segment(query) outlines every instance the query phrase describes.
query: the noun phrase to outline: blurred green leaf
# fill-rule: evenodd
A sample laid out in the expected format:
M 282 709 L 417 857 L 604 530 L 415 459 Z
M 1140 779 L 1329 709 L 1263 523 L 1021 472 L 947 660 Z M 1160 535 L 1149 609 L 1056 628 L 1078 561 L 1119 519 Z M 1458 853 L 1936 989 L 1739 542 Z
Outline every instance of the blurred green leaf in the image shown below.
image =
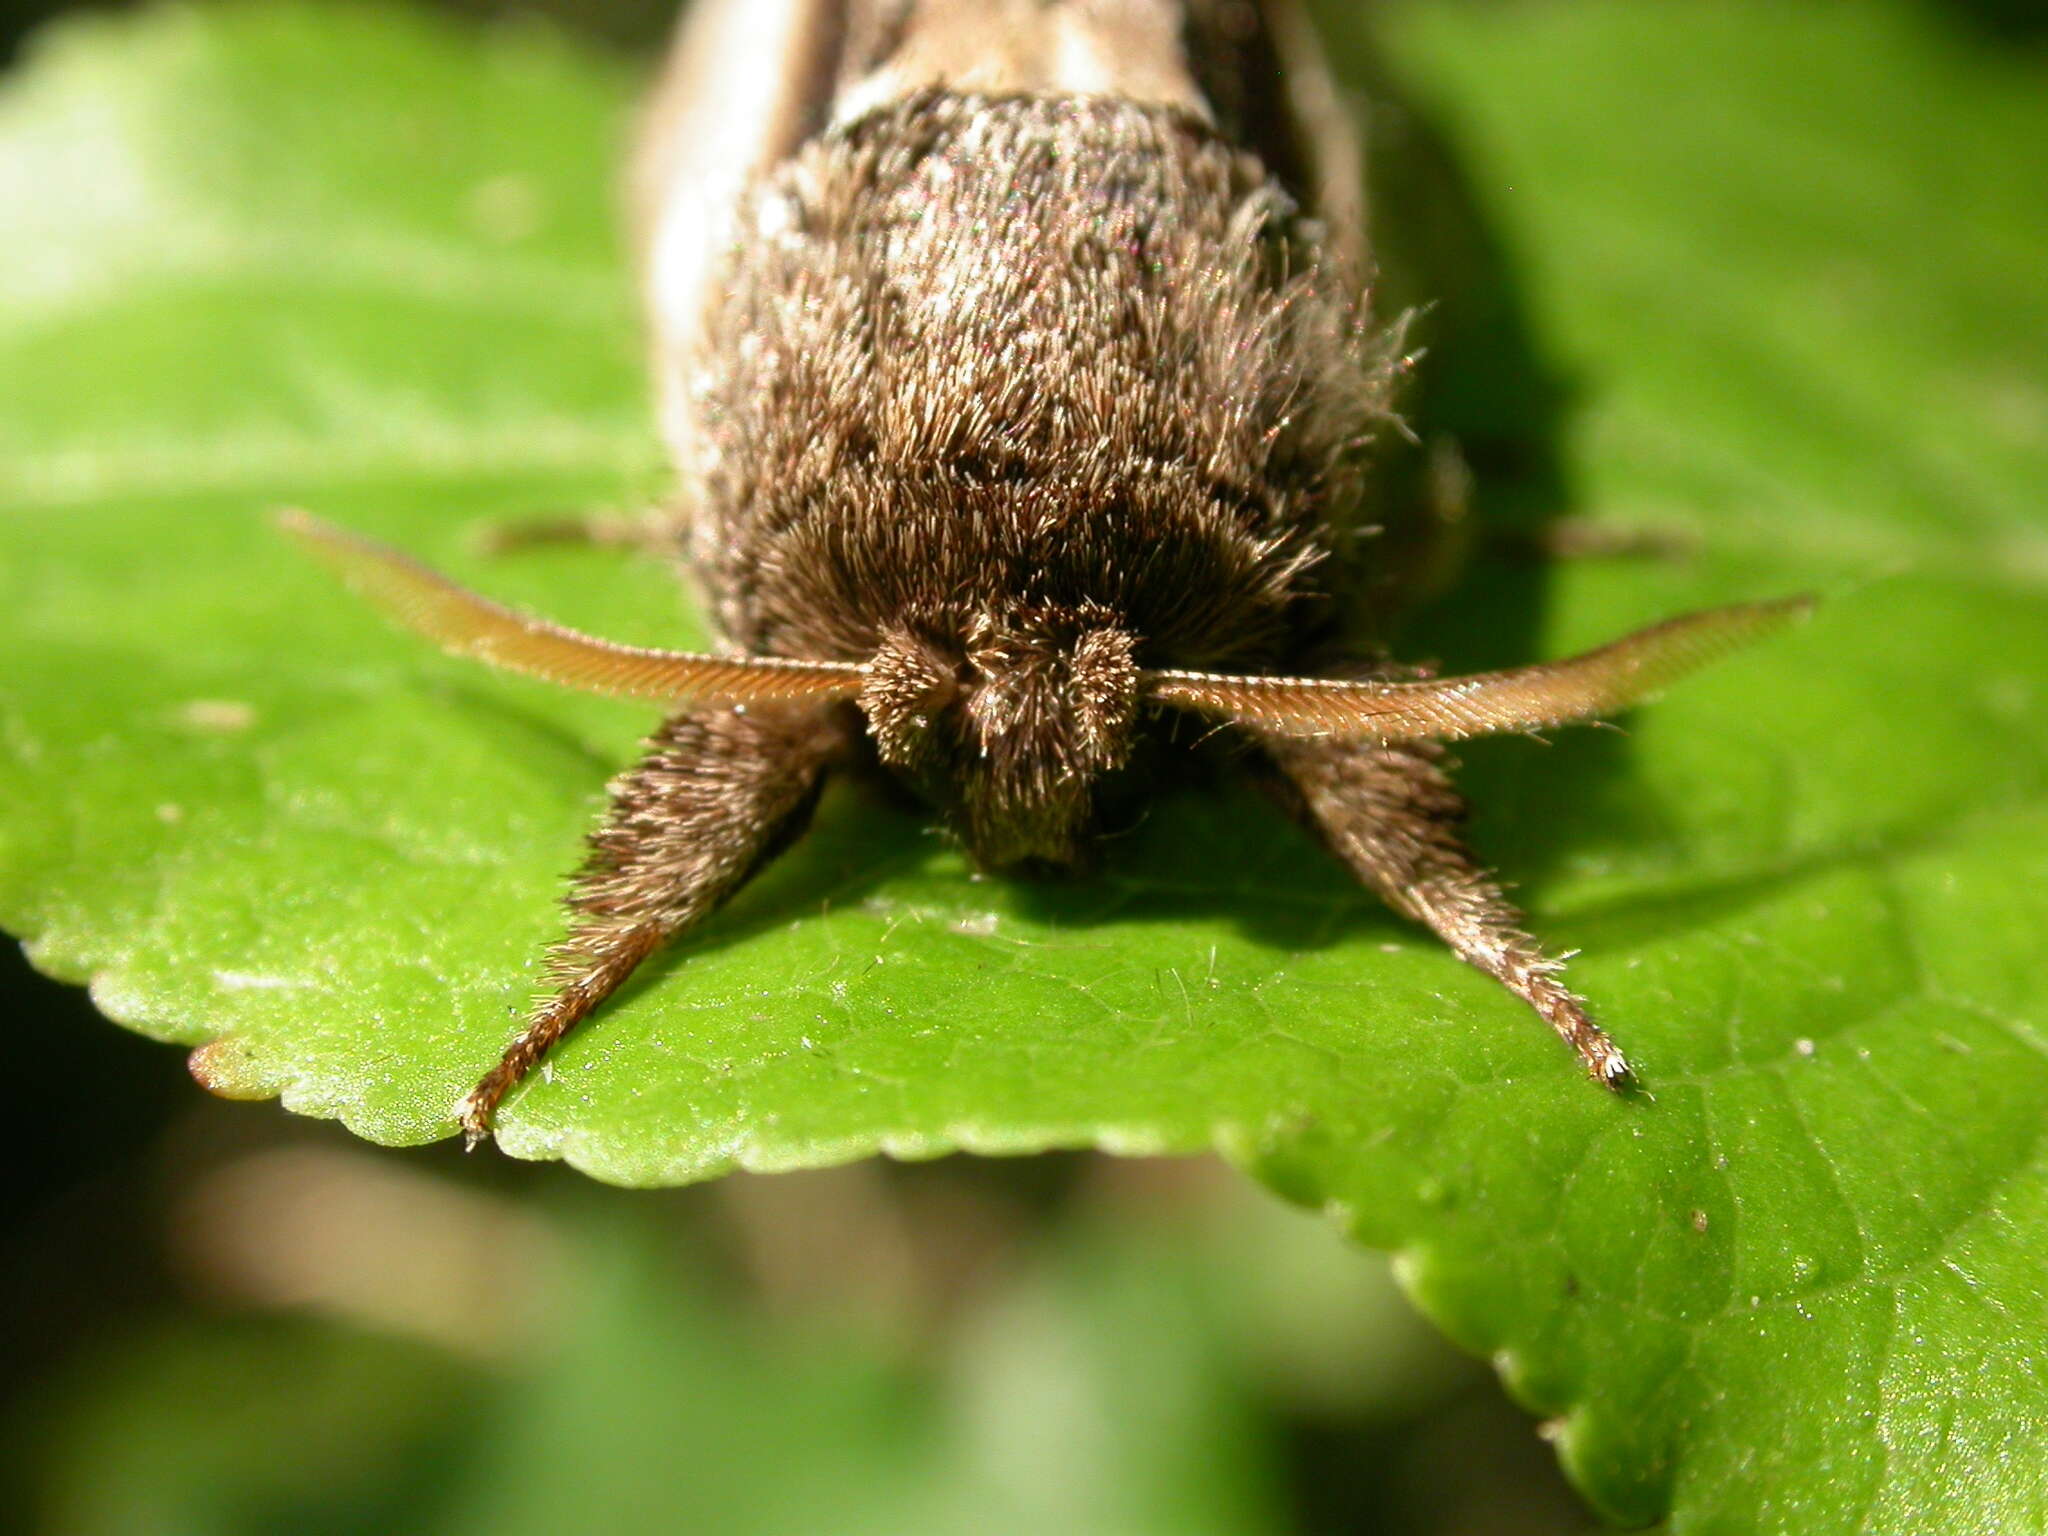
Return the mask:
M 1282 1529 L 1263 1430 L 1221 1352 L 1201 1269 L 1185 1257 L 1124 1238 L 1078 1235 L 1034 1259 L 960 1321 L 934 1369 L 911 1369 L 861 1331 L 799 1318 L 771 1323 L 663 1259 L 648 1222 L 573 1222 L 577 1255 L 548 1296 L 538 1335 L 486 1362 L 310 1316 L 194 1321 L 133 1337 L 79 1365 L 34 1405 L 33 1514 L 45 1536 L 361 1532 L 406 1536 L 704 1532 L 725 1536 L 967 1536 L 1259 1536 Z M 405 1238 L 388 1230 L 363 1235 L 381 1253 Z
M 1240 791 L 1167 796 L 1089 881 L 1052 889 L 976 880 L 912 817 L 835 790 L 815 831 L 674 962 L 604 1012 L 501 1117 L 505 1148 L 643 1185 L 858 1157 L 1093 1144 L 1132 1153 L 1220 1146 L 1400 1255 L 1417 1300 L 1559 1426 L 1567 1464 L 1604 1511 L 1690 1530 L 2024 1530 L 2048 1526 L 2048 1199 L 2041 935 L 2048 927 L 2048 517 L 2048 197 L 2048 65 L 1981 52 L 1904 6 L 1417 3 L 1392 10 L 1383 41 L 1441 114 L 1515 263 L 1539 338 L 1572 371 L 1577 405 L 1555 445 L 1577 515 L 1697 530 L 1696 560 L 1574 563 L 1548 578 L 1493 565 L 1428 620 L 1414 647 L 1473 665 L 1566 651 L 1684 607 L 1817 585 L 1832 594 L 1821 621 L 1642 712 L 1628 734 L 1475 745 L 1467 754 L 1478 842 L 1524 892 L 1654 1089 L 1653 1102 L 1603 1098 L 1517 1005 L 1372 905 L 1297 834 Z M 268 535 L 260 509 L 290 500 L 391 538 L 498 594 L 631 642 L 695 640 L 662 574 L 590 554 L 479 563 L 461 537 L 477 517 L 625 500 L 658 487 L 608 189 L 627 83 L 535 32 L 452 33 L 403 13 L 271 5 L 161 11 L 59 32 L 0 98 L 0 377 L 0 549 L 0 916 L 117 1020 L 202 1050 L 201 1078 L 399 1143 L 432 1138 L 511 1028 L 582 825 L 646 716 L 469 669 L 387 632 Z
M 458 1455 L 466 1426 L 487 1407 L 486 1380 L 468 1379 L 457 1363 L 427 1347 L 296 1317 L 206 1323 L 133 1334 L 77 1363 L 33 1402 L 33 1421 L 15 1427 L 37 1452 L 10 1493 L 13 1516 L 46 1536 L 118 1536 L 149 1531 L 225 1536 L 290 1530 L 314 1535 L 413 1529 L 413 1511 L 437 1507 L 448 1461 Z

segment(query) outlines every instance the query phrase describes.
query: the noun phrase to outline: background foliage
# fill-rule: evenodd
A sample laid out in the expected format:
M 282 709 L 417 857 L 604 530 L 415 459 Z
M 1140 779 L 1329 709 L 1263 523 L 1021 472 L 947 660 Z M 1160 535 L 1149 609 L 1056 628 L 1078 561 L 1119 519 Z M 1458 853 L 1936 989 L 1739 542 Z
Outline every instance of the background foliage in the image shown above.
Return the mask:
M 916 818 L 847 789 L 828 799 L 818 830 L 694 946 L 580 1036 L 503 1116 L 506 1149 L 642 1185 L 860 1157 L 1090 1145 L 1142 1153 L 1213 1147 L 1389 1250 L 1422 1307 L 1549 1416 L 1574 1478 L 1604 1512 L 1692 1529 L 2040 1529 L 2044 1518 L 2043 1012 L 2032 965 L 2043 923 L 2048 417 L 2042 61 L 2003 59 L 1913 8 L 1431 3 L 1392 8 L 1375 41 L 1401 77 L 1448 140 L 1514 280 L 1469 335 L 1443 319 L 1444 407 L 1479 447 L 1486 500 L 1510 521 L 1550 511 L 1685 534 L 1690 559 L 1540 568 L 1496 558 L 1419 623 L 1410 649 L 1468 667 L 1569 650 L 1684 606 L 1819 585 L 1824 619 L 1608 733 L 1470 749 L 1478 841 L 1523 890 L 1649 1078 L 1654 1102 L 1603 1099 L 1515 1007 L 1367 902 L 1259 803 L 1226 785 L 1173 792 L 1076 886 L 975 882 Z M 259 509 L 290 500 L 397 539 L 496 592 L 625 640 L 689 640 L 662 575 L 592 554 L 480 563 L 463 542 L 478 517 L 631 499 L 659 488 L 608 200 L 630 73 L 532 29 L 458 32 L 402 12 L 270 6 L 155 12 L 55 33 L 0 97 L 0 376 L 35 381 L 0 413 L 5 672 L 0 698 L 0 917 L 117 1020 L 200 1050 L 200 1078 L 405 1144 L 445 1133 L 447 1107 L 497 1050 L 594 792 L 646 719 L 435 659 L 358 611 L 264 532 Z M 1237 1441 L 1226 1406 L 1152 1474 L 1136 1451 L 1102 1487 L 1156 1490 L 1142 1522 L 1261 1520 L 1256 1472 L 1212 1452 Z M 904 1481 L 875 1492 L 878 1524 L 996 1498 L 941 1449 L 891 1434 Z M 224 1358 L 261 1378 L 300 1346 L 206 1340 L 149 1355 L 132 1399 L 143 1413 Z M 614 1340 L 669 1330 L 686 1357 L 703 1322 L 647 1320 L 631 1264 L 591 1277 Z M 419 1361 L 348 1352 L 333 1412 L 417 1389 Z M 824 1375 L 815 1391 L 863 1423 L 887 1379 Z M 1548 396 L 1478 343 L 1514 333 L 1541 355 Z M 786 1390 L 774 1364 L 733 1366 L 722 1404 Z M 125 1438 L 92 1408 L 72 1432 L 99 1457 Z M 551 1379 L 532 1399 L 544 1416 L 601 1384 Z M 1200 1327 L 1160 1345 L 1199 1376 Z M 884 1452 L 821 1429 L 852 1464 Z

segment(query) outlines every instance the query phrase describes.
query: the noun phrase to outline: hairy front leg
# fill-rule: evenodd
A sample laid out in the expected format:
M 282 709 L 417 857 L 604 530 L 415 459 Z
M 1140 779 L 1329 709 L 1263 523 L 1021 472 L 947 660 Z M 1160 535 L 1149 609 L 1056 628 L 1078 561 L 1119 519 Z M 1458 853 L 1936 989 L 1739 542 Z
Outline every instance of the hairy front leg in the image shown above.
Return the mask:
M 1327 738 L 1298 738 L 1261 733 L 1261 741 L 1306 820 L 1345 864 L 1399 913 L 1432 929 L 1466 962 L 1492 977 L 1525 1002 L 1573 1048 L 1596 1081 L 1619 1090 L 1633 1080 L 1624 1055 L 1590 1017 L 1586 1004 L 1562 982 L 1563 960 L 1548 956 L 1524 928 L 1524 917 L 1464 845 L 1460 830 L 1467 808 L 1445 769 L 1443 749 L 1429 742 L 1379 748 Z
M 642 961 L 718 907 L 804 829 L 829 762 L 843 748 L 846 734 L 836 715 L 813 706 L 765 705 L 747 709 L 711 708 L 675 715 L 655 733 L 641 762 L 610 783 L 611 801 L 568 896 L 570 931 L 548 950 L 544 986 L 522 1031 L 456 1111 L 471 1146 L 488 1134 L 495 1107 L 555 1043 L 627 979 Z

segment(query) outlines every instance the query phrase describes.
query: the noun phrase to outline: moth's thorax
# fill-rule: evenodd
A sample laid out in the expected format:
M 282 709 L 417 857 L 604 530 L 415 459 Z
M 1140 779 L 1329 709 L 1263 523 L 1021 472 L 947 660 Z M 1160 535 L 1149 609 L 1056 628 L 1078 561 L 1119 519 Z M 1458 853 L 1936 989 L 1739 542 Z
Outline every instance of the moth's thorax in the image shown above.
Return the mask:
M 1021 606 L 1004 612 L 930 610 L 889 631 L 871 659 L 869 681 L 860 701 L 879 757 L 943 808 L 978 863 L 992 869 L 1028 863 L 1072 864 L 1092 829 L 1094 792 L 1101 777 L 1123 766 L 1130 752 L 1140 684 L 1133 639 L 1105 609 Z
M 1096 97 L 971 97 L 933 89 L 825 132 L 764 179 L 747 201 L 692 392 L 700 430 L 690 548 L 728 634 L 749 651 L 864 660 L 891 625 L 918 611 L 1095 605 L 1117 614 L 1158 665 L 1222 666 L 1275 656 L 1353 501 L 1364 433 L 1384 416 L 1391 370 L 1361 326 L 1354 275 L 1326 259 L 1317 234 L 1256 158 L 1178 108 Z

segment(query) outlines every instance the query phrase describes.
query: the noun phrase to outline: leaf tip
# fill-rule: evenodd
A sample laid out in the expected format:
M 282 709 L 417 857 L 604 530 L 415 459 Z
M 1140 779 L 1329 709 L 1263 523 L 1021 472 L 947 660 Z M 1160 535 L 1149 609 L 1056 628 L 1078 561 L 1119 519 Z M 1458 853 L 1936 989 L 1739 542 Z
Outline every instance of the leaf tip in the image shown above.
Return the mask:
M 265 1100 L 276 1096 L 277 1087 L 252 1075 L 253 1054 L 242 1040 L 231 1035 L 221 1037 L 191 1050 L 187 1058 L 188 1072 L 203 1089 L 220 1098 L 243 1101 Z

